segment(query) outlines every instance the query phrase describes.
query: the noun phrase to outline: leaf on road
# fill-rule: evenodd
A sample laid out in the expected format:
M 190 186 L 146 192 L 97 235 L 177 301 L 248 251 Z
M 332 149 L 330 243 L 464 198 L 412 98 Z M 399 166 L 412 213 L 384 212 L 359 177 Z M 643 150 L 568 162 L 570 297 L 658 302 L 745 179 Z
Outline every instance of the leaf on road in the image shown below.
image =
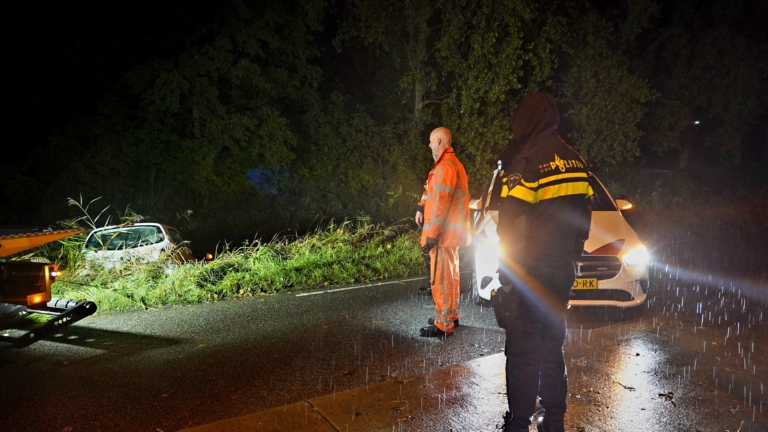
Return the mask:
M 637 390 L 635 388 L 630 386 L 626 386 L 621 383 L 617 381 L 613 381 L 615 382 L 624 388 L 631 391 Z
M 674 407 L 676 407 L 676 404 L 673 399 L 674 397 L 674 392 L 669 392 L 667 393 L 659 393 L 659 397 L 662 397 L 671 402 Z

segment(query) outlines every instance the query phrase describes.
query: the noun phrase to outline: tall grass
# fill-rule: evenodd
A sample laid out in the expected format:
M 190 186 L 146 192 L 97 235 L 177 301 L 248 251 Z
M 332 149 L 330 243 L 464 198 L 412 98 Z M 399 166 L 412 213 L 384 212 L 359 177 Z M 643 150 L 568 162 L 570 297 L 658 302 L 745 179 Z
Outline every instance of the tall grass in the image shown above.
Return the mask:
M 422 274 L 424 265 L 418 246 L 418 235 L 403 225 L 386 226 L 372 223 L 366 218 L 359 218 L 355 221 L 334 222 L 300 237 L 290 236 L 276 237 L 267 243 L 255 242 L 232 249 L 226 247 L 209 263 L 188 263 L 179 265 L 171 272 L 167 272 L 168 265 L 165 260 L 149 263 L 126 262 L 123 266 L 111 270 L 87 264 L 78 259 L 71 259 L 67 271 L 53 286 L 54 295 L 59 297 L 88 299 L 96 302 L 101 311 L 137 308 L 156 308 L 166 305 L 191 304 L 214 300 L 276 293 L 289 288 L 327 286 Z
M 108 213 L 112 206 L 104 207 L 95 217 L 91 215 L 91 207 L 101 199 L 97 197 L 86 204 L 81 196 L 78 200 L 68 198 L 68 205 L 76 207 L 83 215 L 76 218 L 58 222 L 61 228 L 85 228 L 83 232 L 52 243 L 48 243 L 27 251 L 23 251 L 10 257 L 11 260 L 40 260 L 57 263 L 62 268 L 79 268 L 83 266 L 82 258 L 82 246 L 88 234 L 91 230 L 115 223 L 120 224 L 138 222 L 142 221 L 144 217 L 135 213 L 129 208 L 120 213 L 116 212 Z

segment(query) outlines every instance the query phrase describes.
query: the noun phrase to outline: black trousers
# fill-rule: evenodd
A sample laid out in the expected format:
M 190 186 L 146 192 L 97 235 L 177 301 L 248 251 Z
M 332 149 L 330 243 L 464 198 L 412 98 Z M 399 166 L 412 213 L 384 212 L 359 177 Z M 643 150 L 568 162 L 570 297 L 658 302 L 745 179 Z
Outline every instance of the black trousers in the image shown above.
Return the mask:
M 505 353 L 507 357 L 506 372 L 508 401 L 513 423 L 516 427 L 527 428 L 535 411 L 536 397 L 540 397 L 539 402 L 549 415 L 563 415 L 567 409 L 566 399 L 568 390 L 567 373 L 563 355 L 563 345 L 566 333 L 565 314 L 575 276 L 574 264 L 570 259 L 529 270 L 527 275 L 519 278 L 508 293 L 500 289 L 497 295 L 503 296 L 502 307 L 507 313 L 507 318 L 503 324 L 506 330 Z

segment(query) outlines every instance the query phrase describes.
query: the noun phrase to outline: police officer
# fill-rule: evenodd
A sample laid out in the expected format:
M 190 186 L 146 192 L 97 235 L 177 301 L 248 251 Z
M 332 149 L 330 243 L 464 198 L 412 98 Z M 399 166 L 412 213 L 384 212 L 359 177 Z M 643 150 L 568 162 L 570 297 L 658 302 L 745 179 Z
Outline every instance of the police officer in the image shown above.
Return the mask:
M 574 260 L 582 254 L 584 242 L 588 237 L 591 214 L 590 199 L 593 193 L 589 183 L 589 174 L 582 158 L 558 136 L 556 130 L 559 120 L 556 104 L 551 94 L 532 92 L 524 96 L 513 114 L 511 124 L 513 140 L 501 156 L 504 172 L 499 209 L 498 231 L 502 252 L 499 273 L 502 286 L 492 298 L 498 322 L 506 331 L 506 373 L 509 410 L 504 417 L 504 431 L 527 431 L 535 410 L 537 396 L 546 414 L 537 426 L 540 432 L 564 431 L 564 416 L 566 412 L 567 376 L 562 349 L 566 333 L 565 313 L 576 274 Z

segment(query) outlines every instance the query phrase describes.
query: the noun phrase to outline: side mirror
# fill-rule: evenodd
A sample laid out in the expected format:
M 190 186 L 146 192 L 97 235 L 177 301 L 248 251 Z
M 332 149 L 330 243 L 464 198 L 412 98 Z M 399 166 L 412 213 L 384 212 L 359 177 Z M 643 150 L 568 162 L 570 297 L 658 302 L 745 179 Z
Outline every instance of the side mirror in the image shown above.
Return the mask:
M 629 210 L 633 208 L 633 204 L 630 203 L 630 202 L 623 199 L 616 199 L 615 202 L 619 210 Z

